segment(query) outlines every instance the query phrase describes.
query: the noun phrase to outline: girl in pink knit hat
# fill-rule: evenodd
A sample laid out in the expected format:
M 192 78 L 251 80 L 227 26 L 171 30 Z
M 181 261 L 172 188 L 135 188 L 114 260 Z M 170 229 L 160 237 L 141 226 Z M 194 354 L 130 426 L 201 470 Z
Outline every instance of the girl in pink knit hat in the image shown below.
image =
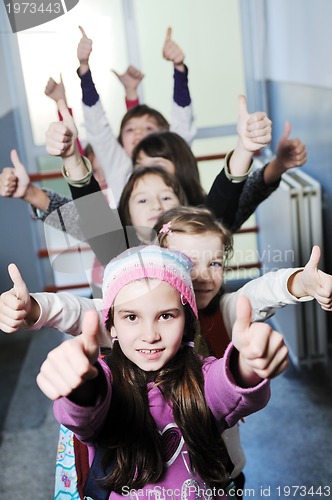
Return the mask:
M 101 499 L 117 498 L 134 494 L 147 499 L 164 497 L 177 498 L 224 498 L 234 486 L 228 475 L 228 456 L 219 431 L 235 424 L 239 419 L 264 407 L 269 400 L 269 383 L 267 378 L 282 372 L 288 364 L 288 352 L 280 334 L 274 331 L 266 324 L 251 323 L 251 308 L 247 299 L 243 297 L 238 301 L 237 318 L 233 330 L 233 340 L 222 359 L 211 357 L 204 360 L 192 349 L 197 323 L 197 308 L 190 273 L 193 262 L 182 253 L 151 245 L 127 250 L 110 262 L 105 271 L 103 291 L 105 325 L 114 343 L 111 353 L 103 360 L 99 358 L 99 322 L 97 313 L 90 312 L 85 315 L 82 334 L 63 343 L 49 354 L 37 378 L 38 386 L 54 402 L 55 417 L 88 446 L 91 471 L 86 484 L 84 493 L 87 498 Z

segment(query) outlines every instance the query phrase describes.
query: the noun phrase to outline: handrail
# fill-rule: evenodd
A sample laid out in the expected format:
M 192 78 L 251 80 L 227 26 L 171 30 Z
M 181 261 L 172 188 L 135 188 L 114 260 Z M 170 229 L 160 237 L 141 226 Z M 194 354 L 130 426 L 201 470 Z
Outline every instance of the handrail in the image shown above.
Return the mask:
M 77 247 L 62 249 L 55 249 L 49 250 L 44 248 L 39 250 L 37 254 L 39 258 L 47 258 L 50 256 L 66 253 L 83 252 L 91 251 L 91 248 L 87 246 L 83 246 L 78 248 Z M 28 174 L 31 182 L 39 182 L 43 180 L 53 180 L 62 178 L 62 173 L 59 171 L 48 171 L 48 172 Z M 91 287 L 88 283 L 76 284 L 59 286 L 51 285 L 44 287 L 44 291 L 49 292 L 55 292 L 65 290 L 84 288 Z M 230 266 L 227 267 L 226 271 L 234 271 L 244 269 L 261 269 L 261 263 L 259 262 L 250 263 Z M 195 156 L 197 162 L 206 161 L 211 161 L 224 159 L 226 157 L 226 153 L 219 153 L 221 154 Z M 256 225 L 252 227 L 244 228 L 239 229 L 235 234 L 259 233 L 259 229 Z
M 56 179 L 61 178 L 63 177 L 61 172 L 59 171 L 47 171 L 49 172 L 39 173 L 33 173 L 29 174 L 30 180 L 32 182 L 39 182 L 43 180 L 52 180 Z M 221 153 L 219 154 L 209 155 L 197 156 L 195 157 L 197 162 L 204 161 L 211 161 L 220 159 L 224 159 L 226 157 L 226 153 Z

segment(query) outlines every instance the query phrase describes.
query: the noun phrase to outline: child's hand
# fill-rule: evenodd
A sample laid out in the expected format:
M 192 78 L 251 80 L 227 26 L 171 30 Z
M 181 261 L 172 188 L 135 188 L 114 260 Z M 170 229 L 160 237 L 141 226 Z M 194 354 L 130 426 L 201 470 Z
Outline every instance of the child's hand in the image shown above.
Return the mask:
M 89 68 L 89 58 L 92 51 L 92 40 L 88 38 L 84 30 L 81 26 L 79 26 L 82 36 L 79 42 L 77 49 L 77 56 L 79 60 L 80 64 L 80 74 L 84 74 Z
M 246 151 L 251 152 L 259 151 L 262 148 L 268 145 L 271 140 L 272 134 L 272 123 L 271 121 L 264 112 L 256 112 L 250 115 L 247 110 L 247 106 L 246 97 L 240 94 L 239 99 L 239 112 L 237 126 L 237 131 L 242 145 Z
M 15 190 L 12 195 L 13 198 L 23 198 L 25 195 L 28 188 L 30 184 L 30 178 L 27 172 L 25 166 L 21 162 L 17 152 L 14 148 L 10 154 L 11 160 L 14 167 L 14 173 L 16 177 L 17 181 L 17 185 Z
M 60 83 L 55 82 L 54 78 L 49 78 L 45 90 L 45 94 L 56 102 L 57 103 L 61 98 L 65 103 L 66 101 L 65 88 L 62 80 L 62 76 L 60 74 Z
M 13 288 L 8 291 L 1 294 L 0 299 L 0 329 L 7 333 L 11 333 L 15 332 L 22 327 L 25 326 L 25 320 L 31 309 L 31 298 L 28 289 L 16 265 L 11 263 L 8 267 L 9 274 L 13 282 Z
M 291 131 L 291 126 L 290 122 L 286 121 L 284 127 L 283 133 L 278 143 L 276 153 L 276 158 L 278 162 L 284 171 L 280 173 L 282 173 L 291 168 L 302 166 L 306 162 L 307 158 L 306 147 L 304 143 L 297 138 L 289 139 Z
M 15 174 L 14 169 L 9 167 L 4 167 L 0 175 L 0 196 L 5 197 L 12 197 L 16 190 L 17 186 L 18 180 Z
M 234 345 L 239 352 L 238 365 L 238 375 L 240 385 L 249 386 L 256 385 L 261 379 L 272 378 L 283 372 L 288 367 L 288 350 L 281 334 L 274 330 L 267 323 L 251 322 L 251 306 L 248 298 L 244 296 L 239 296 L 237 303 L 237 318 L 232 330 L 232 341 Z
M 129 100 L 136 100 L 138 96 L 137 93 L 137 88 L 140 83 L 144 77 L 144 74 L 133 66 L 129 66 L 126 71 L 122 75 L 113 70 L 112 71 L 117 77 L 124 87 L 126 94 L 126 98 Z
M 330 311 L 332 310 L 332 276 L 318 269 L 318 266 L 321 254 L 319 246 L 315 245 L 312 250 L 309 260 L 303 270 L 290 277 L 288 284 L 289 291 L 295 296 L 299 298 L 306 296 L 311 296 L 319 303 L 323 310 Z
M 172 61 L 177 70 L 181 71 L 185 71 L 184 62 L 185 56 L 182 50 L 172 39 L 172 28 L 168 27 L 166 37 L 163 48 L 163 57 L 167 60 Z
M 98 374 L 98 369 L 93 365 L 96 363 L 99 353 L 99 317 L 97 312 L 93 311 L 88 311 L 84 315 L 82 327 L 82 334 L 70 340 L 64 342 L 48 354 L 47 358 L 41 367 L 40 372 L 37 377 L 37 384 L 44 394 L 51 399 L 54 400 L 62 396 L 68 396 L 76 389 L 86 381 L 95 378 Z
M 58 102 L 58 108 L 64 120 L 51 123 L 46 133 L 46 149 L 49 154 L 55 156 L 61 156 L 62 158 L 66 158 L 72 156 L 75 150 L 75 143 L 78 134 L 76 126 L 74 121 L 68 110 L 68 109 L 64 101 L 60 100 Z

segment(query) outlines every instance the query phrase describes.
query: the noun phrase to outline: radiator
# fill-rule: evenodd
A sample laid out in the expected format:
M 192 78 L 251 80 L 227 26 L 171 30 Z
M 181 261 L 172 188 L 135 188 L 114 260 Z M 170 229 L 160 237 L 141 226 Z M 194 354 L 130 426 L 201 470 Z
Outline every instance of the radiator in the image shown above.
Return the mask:
M 282 180 L 279 187 L 256 211 L 257 221 L 259 227 L 258 246 L 263 273 L 285 267 L 300 267 L 305 265 L 309 258 L 313 244 L 318 244 L 323 252 L 323 241 L 321 191 L 320 184 L 300 169 L 293 169 L 282 175 Z M 318 363 L 328 364 L 327 319 L 326 314 L 314 300 L 298 305 L 289 305 L 278 310 L 272 320 L 274 328 L 283 333 L 290 352 L 291 359 L 296 367 L 309 366 Z M 324 269 L 323 255 L 320 260 L 319 269 Z

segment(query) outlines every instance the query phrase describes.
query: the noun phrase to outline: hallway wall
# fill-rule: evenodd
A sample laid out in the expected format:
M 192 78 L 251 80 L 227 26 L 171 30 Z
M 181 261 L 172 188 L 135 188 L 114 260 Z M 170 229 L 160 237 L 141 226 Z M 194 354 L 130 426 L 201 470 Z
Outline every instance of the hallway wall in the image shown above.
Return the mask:
M 29 208 L 24 202 L 18 202 L 0 197 L 0 238 L 1 244 L 0 249 L 0 293 L 5 290 L 11 288 L 11 281 L 8 275 L 7 268 L 9 263 L 14 262 L 18 265 L 22 272 L 30 290 L 41 290 L 44 285 L 40 267 L 40 263 L 36 258 L 37 244 L 37 228 L 35 223 L 31 219 Z M 8 79 L 7 72 L 3 70 L 0 81 L 0 136 L 1 140 L 0 157 L 1 170 L 3 166 L 11 166 L 10 159 L 10 150 L 14 148 L 18 148 L 19 142 L 19 138 L 17 130 L 20 119 L 18 109 L 13 106 L 11 99 L 10 87 L 11 83 Z M 5 69 L 5 53 L 6 47 L 0 44 L 0 67 Z

